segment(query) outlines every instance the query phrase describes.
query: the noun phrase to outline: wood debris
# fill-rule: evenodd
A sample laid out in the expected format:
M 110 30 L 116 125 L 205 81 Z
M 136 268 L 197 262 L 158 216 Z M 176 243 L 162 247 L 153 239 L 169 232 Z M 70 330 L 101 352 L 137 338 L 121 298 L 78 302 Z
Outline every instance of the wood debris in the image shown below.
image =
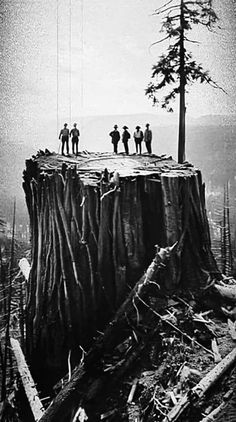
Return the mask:
M 223 397 L 223 401 L 218 407 L 214 409 L 203 418 L 200 422 L 213 422 L 217 419 L 216 418 L 225 407 L 228 400 L 229 400 L 233 393 L 233 391 L 231 388 Z
M 185 409 L 190 405 L 190 401 L 195 402 L 202 398 L 209 389 L 209 388 L 213 386 L 224 373 L 235 363 L 236 359 L 236 347 L 231 352 L 206 375 L 201 381 L 186 394 L 168 414 L 164 420 L 164 422 L 176 422 Z
M 222 358 L 220 354 L 218 346 L 215 337 L 211 342 L 211 347 L 214 354 L 214 362 L 216 363 L 220 362 Z
M 36 388 L 35 383 L 32 377 L 27 364 L 19 343 L 16 339 L 11 338 L 10 341 L 17 363 L 18 370 L 21 378 L 30 407 L 34 416 L 35 422 L 38 422 L 44 414 L 44 408 L 39 397 L 38 392 Z
M 230 319 L 227 320 L 228 324 L 229 332 L 231 336 L 231 337 L 235 342 L 236 340 L 236 321 L 232 322 L 232 320 Z

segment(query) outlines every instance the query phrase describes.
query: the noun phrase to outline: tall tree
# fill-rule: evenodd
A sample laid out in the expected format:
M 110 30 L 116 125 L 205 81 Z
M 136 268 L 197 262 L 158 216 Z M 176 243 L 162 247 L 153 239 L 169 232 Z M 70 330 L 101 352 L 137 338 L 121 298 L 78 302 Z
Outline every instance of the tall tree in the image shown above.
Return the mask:
M 215 88 L 220 88 L 218 84 L 212 80 L 208 72 L 203 69 L 202 65 L 197 63 L 193 58 L 192 53 L 186 50 L 186 43 L 197 43 L 188 38 L 188 32 L 192 29 L 193 25 L 201 25 L 211 30 L 217 25 L 218 18 L 212 6 L 213 0 L 170 0 L 154 12 L 154 15 L 163 15 L 161 32 L 165 32 L 166 36 L 162 39 L 154 44 L 169 40 L 170 44 L 166 54 L 161 55 L 158 62 L 153 66 L 151 80 L 145 92 L 148 97 L 152 99 L 154 105 L 160 105 L 168 111 L 172 113 L 171 103 L 179 93 L 179 129 L 178 152 L 178 162 L 181 163 L 185 160 L 185 112 L 186 114 L 185 100 L 186 86 L 191 84 L 196 81 L 208 83 Z M 171 85 L 170 91 L 163 97 L 161 101 L 158 99 L 159 91 L 166 87 L 167 85 Z

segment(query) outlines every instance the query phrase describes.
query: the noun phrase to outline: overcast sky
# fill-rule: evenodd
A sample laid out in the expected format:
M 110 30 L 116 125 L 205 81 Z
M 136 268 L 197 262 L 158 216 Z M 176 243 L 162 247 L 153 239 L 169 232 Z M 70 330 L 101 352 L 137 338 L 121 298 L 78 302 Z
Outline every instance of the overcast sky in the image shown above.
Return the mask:
M 43 135 L 42 127 L 55 130 L 57 123 L 61 126 L 64 121 L 77 120 L 83 115 L 155 112 L 150 102 L 144 94 L 144 90 L 150 80 L 151 68 L 167 45 L 165 44 L 150 48 L 151 43 L 159 39 L 160 21 L 152 15 L 153 11 L 164 2 L 157 0 L 57 0 L 16 0 L 0 0 L 1 10 L 0 43 L 1 54 L 0 58 L 1 72 L 0 86 L 1 90 L 0 106 L 2 119 L 1 125 L 5 133 L 10 131 L 9 125 L 14 124 L 17 132 L 23 131 L 25 137 Z M 236 113 L 235 93 L 236 89 L 236 8 L 234 0 L 214 0 L 215 9 L 219 16 L 222 29 L 215 34 L 209 34 L 207 30 L 199 27 L 191 37 L 202 41 L 199 45 L 191 44 L 190 48 L 205 68 L 210 70 L 212 77 L 227 91 L 228 95 L 208 87 L 194 86 L 187 98 L 188 114 L 194 116 L 205 114 L 219 114 Z

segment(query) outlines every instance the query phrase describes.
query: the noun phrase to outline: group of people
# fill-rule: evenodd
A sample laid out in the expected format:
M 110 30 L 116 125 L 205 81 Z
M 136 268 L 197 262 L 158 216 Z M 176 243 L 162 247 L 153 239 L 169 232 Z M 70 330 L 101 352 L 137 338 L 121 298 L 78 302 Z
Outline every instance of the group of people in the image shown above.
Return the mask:
M 152 142 L 152 132 L 150 128 L 150 124 L 148 123 L 147 122 L 146 127 L 144 134 L 140 126 L 136 126 L 136 130 L 134 131 L 133 136 L 135 144 L 136 151 L 137 155 L 142 153 L 142 141 L 144 141 L 146 146 L 147 151 L 150 155 L 152 152 L 151 144 Z M 128 132 L 128 128 L 127 126 L 123 126 L 123 132 L 121 136 L 120 137 L 120 133 L 118 130 L 118 126 L 114 124 L 114 130 L 108 134 L 110 135 L 112 140 L 110 141 L 113 143 L 114 153 L 116 153 L 117 155 L 118 149 L 118 142 L 119 142 L 121 138 L 124 145 L 125 152 L 128 156 L 129 152 L 129 147 L 128 142 L 131 137 L 130 133 Z
M 73 128 L 69 131 L 67 123 L 66 124 L 65 122 L 63 130 L 62 128 L 59 135 L 59 140 L 61 139 L 62 144 L 62 148 L 61 151 L 62 155 L 66 155 L 64 153 L 64 148 L 66 144 L 66 148 L 67 156 L 69 153 L 69 139 L 71 136 L 72 146 L 72 153 L 78 155 L 78 146 L 80 133 L 78 128 L 77 127 L 77 123 L 74 123 Z
M 63 129 L 61 129 L 59 136 L 59 140 L 61 140 L 62 145 L 61 150 L 61 154 L 65 156 L 64 151 L 66 145 L 66 150 L 67 156 L 69 153 L 69 138 L 71 138 L 72 146 L 72 154 L 78 155 L 78 149 L 79 139 L 80 133 L 77 127 L 77 123 L 74 123 L 73 127 L 70 131 L 66 122 Z M 147 122 L 145 132 L 142 131 L 140 126 L 136 126 L 136 129 L 133 134 L 133 138 L 135 143 L 136 153 L 142 154 L 142 142 L 145 142 L 147 152 L 150 154 L 152 153 L 151 142 L 152 144 L 152 132 L 150 128 L 150 124 Z M 114 130 L 109 134 L 112 140 L 114 151 L 117 155 L 118 149 L 118 144 L 121 138 L 124 145 L 125 153 L 129 156 L 129 146 L 128 142 L 131 137 L 127 126 L 123 126 L 123 132 L 121 136 L 118 130 L 118 126 L 114 124 Z

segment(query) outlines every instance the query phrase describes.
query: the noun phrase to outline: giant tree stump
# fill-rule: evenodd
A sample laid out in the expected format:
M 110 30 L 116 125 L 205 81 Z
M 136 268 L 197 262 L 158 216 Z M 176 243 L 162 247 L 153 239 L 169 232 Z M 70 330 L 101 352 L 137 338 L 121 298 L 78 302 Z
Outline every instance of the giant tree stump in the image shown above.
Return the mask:
M 199 289 L 206 281 L 208 273 L 216 273 L 217 269 L 210 247 L 209 229 L 205 208 L 204 188 L 200 172 L 188 163 L 180 165 L 170 158 L 163 158 L 153 155 L 135 155 L 129 156 L 109 154 L 83 153 L 76 157 L 64 157 L 55 154 L 41 155 L 31 160 L 27 160 L 23 183 L 30 217 L 32 244 L 32 264 L 28 288 L 27 313 L 27 345 L 28 353 L 33 369 L 37 368 L 43 378 L 44 371 L 51 371 L 55 377 L 62 375 L 66 368 L 68 355 L 70 350 L 72 365 L 79 361 L 80 345 L 86 349 L 90 346 L 95 330 L 101 330 L 125 298 L 127 293 L 143 273 L 153 259 L 156 245 L 166 247 L 178 242 L 177 253 L 171 258 L 169 267 L 163 278 L 161 287 L 163 291 L 172 292 L 181 288 Z

